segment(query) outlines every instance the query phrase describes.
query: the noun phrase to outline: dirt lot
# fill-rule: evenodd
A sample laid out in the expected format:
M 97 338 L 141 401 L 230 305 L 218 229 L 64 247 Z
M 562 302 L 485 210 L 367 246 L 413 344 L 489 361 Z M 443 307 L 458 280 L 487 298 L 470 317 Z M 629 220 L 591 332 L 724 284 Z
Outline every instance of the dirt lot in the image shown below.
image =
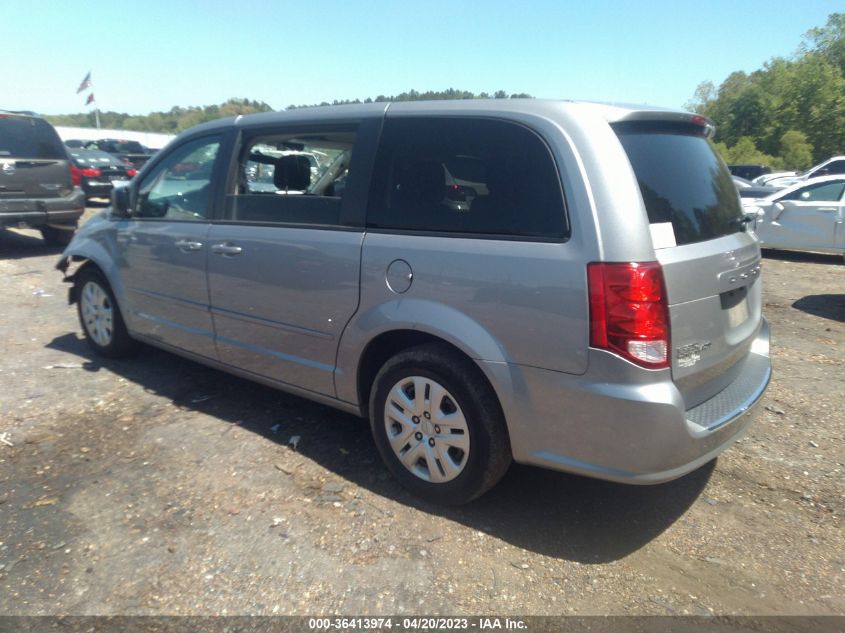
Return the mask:
M 34 231 L 0 232 L 0 275 L 4 288 L 0 336 L 0 423 L 0 450 L 0 614 L 403 614 L 844 614 L 845 608 L 845 267 L 840 258 L 776 253 L 765 258 L 765 312 L 772 325 L 775 376 L 759 419 L 746 438 L 713 463 L 678 481 L 654 487 L 626 487 L 516 465 L 496 489 L 468 507 L 446 510 L 417 502 L 394 483 L 380 463 L 364 421 L 149 348 L 129 361 L 104 361 L 89 353 L 55 265 L 59 250 L 44 247 Z M 291 436 L 300 436 L 296 451 L 288 445 Z

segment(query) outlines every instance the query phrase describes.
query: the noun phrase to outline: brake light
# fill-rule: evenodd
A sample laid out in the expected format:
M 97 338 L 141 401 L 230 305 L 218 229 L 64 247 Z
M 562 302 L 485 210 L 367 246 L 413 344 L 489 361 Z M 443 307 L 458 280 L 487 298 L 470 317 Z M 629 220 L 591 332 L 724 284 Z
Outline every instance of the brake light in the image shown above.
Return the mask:
M 662 269 L 658 262 L 639 263 L 590 263 L 587 267 L 590 309 L 590 346 L 605 349 L 647 368 L 664 368 L 669 366 L 670 331 L 667 299 Z
M 102 174 L 101 170 L 96 168 L 86 168 L 81 170 L 81 175 L 86 177 L 93 178 L 99 178 Z
M 137 170 L 133 168 L 130 168 L 126 170 L 126 175 L 131 178 L 133 177 L 137 174 Z
M 81 186 L 81 174 L 79 168 L 75 164 L 71 163 L 69 164 L 71 177 L 72 186 L 76 187 L 77 186 Z
M 466 201 L 466 195 L 464 189 L 458 185 L 452 185 L 446 187 L 446 198 L 453 201 L 462 202 Z

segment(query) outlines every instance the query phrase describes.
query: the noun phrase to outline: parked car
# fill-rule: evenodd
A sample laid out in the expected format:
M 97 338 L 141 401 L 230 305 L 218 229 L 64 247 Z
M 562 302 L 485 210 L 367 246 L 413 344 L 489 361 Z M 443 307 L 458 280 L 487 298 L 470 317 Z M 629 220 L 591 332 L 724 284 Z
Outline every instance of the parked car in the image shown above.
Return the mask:
M 125 187 L 114 188 L 111 208 L 87 222 L 60 260 L 88 343 L 100 355 L 122 356 L 141 340 L 210 365 L 370 419 L 375 443 L 388 468 L 407 489 L 436 503 L 462 503 L 479 496 L 503 476 L 511 460 L 621 482 L 645 484 L 675 479 L 711 460 L 745 430 L 771 376 L 768 327 L 761 314 L 760 248 L 746 224 L 729 172 L 706 141 L 713 127 L 703 117 L 674 111 L 569 102 L 491 100 L 381 104 L 307 109 L 232 118 L 201 125 L 181 134 Z M 280 155 L 274 163 L 272 187 L 252 188 L 256 147 L 295 147 L 304 154 L 332 153 L 315 176 L 307 155 Z M 476 184 L 468 210 L 443 202 L 450 186 L 444 164 L 455 178 Z M 204 176 L 185 179 L 184 165 Z
M 97 149 L 111 154 L 130 166 L 136 169 L 140 169 L 149 159 L 155 153 L 136 141 L 121 139 L 107 139 L 109 138 L 85 142 L 84 149 Z
M 781 172 L 760 177 L 754 180 L 755 184 L 765 185 L 780 188 L 786 188 L 802 181 L 806 181 L 813 178 L 830 175 L 845 175 L 845 156 L 835 156 L 803 172 Z
M 137 170 L 123 162 L 116 157 L 100 150 L 75 149 L 69 148 L 68 152 L 78 173 L 81 186 L 87 199 L 97 197 L 109 197 L 115 184 L 126 182 L 137 174 Z
M 745 179 L 750 181 L 760 176 L 771 173 L 771 169 L 769 166 L 761 164 L 729 164 L 728 168 L 732 175 Z
M 69 160 L 64 146 L 52 125 L 40 117 L 0 111 L 0 228 L 12 226 L 38 228 L 47 244 L 68 244 L 84 210 L 84 196 L 81 190 L 74 187 Z
M 755 201 L 752 211 L 756 212 L 755 230 L 763 247 L 841 254 L 845 255 L 845 175 L 816 178 L 798 183 L 786 189 L 779 190 L 768 197 Z
M 743 178 L 733 176 L 732 179 L 741 198 L 746 199 L 753 199 L 765 197 L 779 191 L 779 189 L 762 185 L 755 185 L 751 182 Z

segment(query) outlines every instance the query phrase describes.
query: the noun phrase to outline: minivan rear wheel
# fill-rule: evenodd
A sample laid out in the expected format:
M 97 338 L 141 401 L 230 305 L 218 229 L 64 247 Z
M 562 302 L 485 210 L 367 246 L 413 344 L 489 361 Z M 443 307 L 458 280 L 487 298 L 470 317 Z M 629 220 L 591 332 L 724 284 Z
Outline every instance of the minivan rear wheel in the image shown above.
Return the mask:
M 370 419 L 374 440 L 385 463 L 401 484 L 416 495 L 438 504 L 456 505 L 468 502 L 487 491 L 501 479 L 511 462 L 511 452 L 504 417 L 495 394 L 477 367 L 469 360 L 445 345 L 427 344 L 403 351 L 386 362 L 375 378 L 370 397 Z
M 77 276 L 75 283 L 75 294 L 77 302 L 79 319 L 88 344 L 97 353 L 105 357 L 118 358 L 132 353 L 138 344 L 129 335 L 113 293 L 108 283 L 99 271 L 86 266 Z

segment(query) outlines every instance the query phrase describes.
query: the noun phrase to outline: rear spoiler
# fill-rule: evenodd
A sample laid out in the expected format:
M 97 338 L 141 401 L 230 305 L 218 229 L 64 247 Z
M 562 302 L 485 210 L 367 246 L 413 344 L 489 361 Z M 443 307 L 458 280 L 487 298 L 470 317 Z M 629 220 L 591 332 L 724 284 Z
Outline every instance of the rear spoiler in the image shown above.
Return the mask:
M 661 111 L 632 111 L 611 122 L 614 128 L 630 129 L 644 125 L 656 129 L 697 129 L 705 138 L 713 138 L 716 128 L 712 121 L 701 115 L 683 112 Z

